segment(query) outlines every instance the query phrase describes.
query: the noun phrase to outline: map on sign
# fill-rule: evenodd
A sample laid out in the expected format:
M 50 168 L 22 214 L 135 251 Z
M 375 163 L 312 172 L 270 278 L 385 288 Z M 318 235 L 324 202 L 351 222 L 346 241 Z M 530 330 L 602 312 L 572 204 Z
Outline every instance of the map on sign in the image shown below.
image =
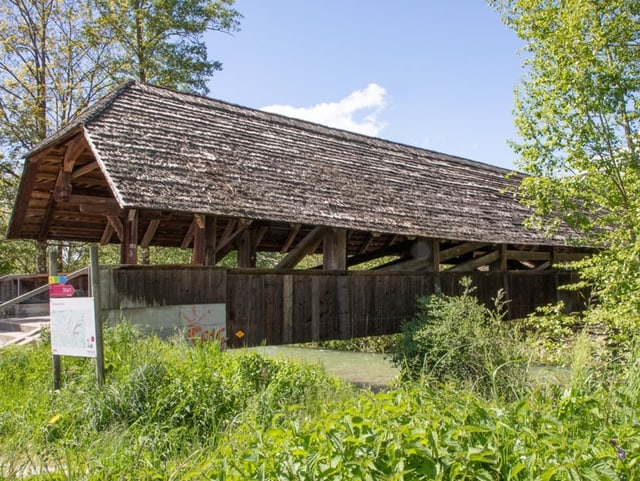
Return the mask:
M 50 298 L 51 327 L 51 337 L 52 353 L 56 355 L 65 355 L 83 357 L 96 357 L 96 341 L 94 299 L 87 297 L 80 298 Z

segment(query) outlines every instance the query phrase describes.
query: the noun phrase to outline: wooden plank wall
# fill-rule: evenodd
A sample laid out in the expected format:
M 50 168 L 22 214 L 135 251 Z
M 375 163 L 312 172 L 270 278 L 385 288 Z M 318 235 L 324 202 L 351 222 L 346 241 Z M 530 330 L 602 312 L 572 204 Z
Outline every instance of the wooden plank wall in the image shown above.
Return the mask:
M 471 277 L 479 299 L 490 307 L 499 289 L 504 289 L 510 300 L 507 306 L 509 319 L 523 317 L 538 306 L 563 300 L 574 310 L 581 307 L 580 294 L 556 290 L 556 286 L 578 280 L 575 273 L 552 271 L 528 271 L 421 274 L 365 272 L 237 269 L 229 270 L 214 268 L 183 266 L 125 266 L 102 269 L 101 274 L 101 308 L 105 310 L 186 304 L 227 303 L 227 328 L 230 346 L 298 343 L 307 341 L 357 337 L 398 332 L 402 322 L 415 314 L 417 297 L 432 294 L 437 288 L 447 295 L 461 294 L 460 281 L 461 277 Z

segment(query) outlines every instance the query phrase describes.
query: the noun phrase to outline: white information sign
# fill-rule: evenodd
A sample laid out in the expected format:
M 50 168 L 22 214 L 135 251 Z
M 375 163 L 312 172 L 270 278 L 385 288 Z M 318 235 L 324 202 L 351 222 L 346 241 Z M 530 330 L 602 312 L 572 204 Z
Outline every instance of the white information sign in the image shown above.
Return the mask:
M 51 336 L 52 354 L 57 355 L 64 355 L 80 357 L 96 357 L 96 341 L 95 322 L 94 299 L 90 297 L 71 297 L 67 298 L 50 298 Z

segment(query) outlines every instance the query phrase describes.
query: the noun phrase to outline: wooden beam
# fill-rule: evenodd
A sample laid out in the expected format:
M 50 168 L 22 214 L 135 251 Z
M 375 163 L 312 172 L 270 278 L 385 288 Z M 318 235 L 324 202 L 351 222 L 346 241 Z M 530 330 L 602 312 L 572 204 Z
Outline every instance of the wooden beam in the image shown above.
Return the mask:
M 71 195 L 72 189 L 71 182 L 70 173 L 65 171 L 62 166 L 61 166 L 53 191 L 53 200 L 56 202 L 68 202 Z
M 194 237 L 197 226 L 195 218 L 193 218 L 191 223 L 183 240 L 180 247 L 182 249 L 187 249 L 190 245 Z
M 140 245 L 141 248 L 148 248 L 155 234 L 160 223 L 159 218 L 150 220 Z
M 237 227 L 235 231 L 229 235 L 223 237 L 219 242 L 216 249 L 216 253 L 219 253 L 228 246 L 241 234 L 252 225 L 253 221 L 249 220 L 242 220 L 237 223 Z
M 256 246 L 259 246 L 261 243 L 268 230 L 268 226 L 262 226 L 258 229 L 256 239 Z
M 54 188 L 54 193 L 53 197 L 56 202 L 67 202 L 72 193 L 71 176 L 76 161 L 82 153 L 87 148 L 87 144 L 82 133 L 67 143 L 63 156 L 62 162 Z
M 205 248 L 204 265 L 209 266 L 214 266 L 217 262 L 216 254 L 217 236 L 217 216 L 206 216 L 205 221 Z
M 291 225 L 292 229 L 290 230 L 287 238 L 280 250 L 281 255 L 288 252 L 298 233 L 302 226 L 302 224 L 299 223 Z
M 20 180 L 20 185 L 12 216 L 7 235 L 10 238 L 14 238 L 19 237 L 24 223 L 30 200 L 35 184 L 40 164 L 29 159 L 25 166 L 24 172 Z
M 542 251 L 527 251 L 511 250 L 507 250 L 506 255 L 507 259 L 512 260 L 521 261 L 551 261 L 551 253 Z
M 500 255 L 499 259 L 492 265 L 492 268 L 502 271 L 506 271 L 508 266 L 507 262 L 508 260 L 508 252 L 506 244 L 501 244 L 498 248 Z
M 194 218 L 195 227 L 193 239 L 193 246 L 192 263 L 202 265 L 204 265 L 205 261 L 205 222 L 204 217 L 196 214 Z
M 112 237 L 115 230 L 114 231 L 113 225 L 109 222 L 107 222 L 105 228 L 105 229 L 100 240 L 100 245 L 106 245 L 110 243 Z
M 346 270 L 347 266 L 347 233 L 346 229 L 329 229 L 323 238 L 323 270 Z
M 119 217 L 111 216 L 107 216 L 107 220 L 108 222 L 113 228 L 117 235 L 118 239 L 122 242 L 123 238 L 123 231 L 124 233 L 123 225 Z
M 74 180 L 87 174 L 99 168 L 99 165 L 97 161 L 95 161 L 78 168 L 74 170 L 71 174 L 71 180 Z
M 467 242 L 444 250 L 440 252 L 440 262 L 444 263 L 448 260 L 467 254 L 485 246 L 489 244 L 486 243 L 476 242 Z
M 366 253 L 369 247 L 374 239 L 375 238 L 373 234 L 369 233 L 368 235 L 362 243 L 359 249 L 357 255 Z
M 221 244 L 227 245 L 228 243 L 228 239 L 230 238 L 234 231 L 235 227 L 237 223 L 237 220 L 233 219 L 229 220 L 228 220 L 224 230 L 217 244 Z
M 432 239 L 432 246 L 431 265 L 430 272 L 439 272 L 440 268 L 441 259 L 440 244 L 440 239 Z
M 403 242 L 386 246 L 378 249 L 361 254 L 359 254 L 352 256 L 347 259 L 347 266 L 349 267 L 380 258 L 381 257 L 400 254 L 410 249 L 411 241 L 403 241 Z
M 386 245 L 387 247 L 396 244 L 402 236 L 396 235 L 390 235 L 388 240 L 387 241 Z
M 134 209 L 127 209 L 125 212 L 123 226 L 123 236 L 121 244 L 121 263 L 132 265 L 137 264 L 138 232 L 138 212 Z
M 420 238 L 411 242 L 409 250 L 409 255 L 403 259 L 386 264 L 375 270 L 388 271 L 399 271 L 406 272 L 425 271 L 436 272 L 439 270 L 440 258 L 440 242 L 436 239 Z
M 400 271 L 404 272 L 426 270 L 430 270 L 432 264 L 432 260 L 431 256 L 427 257 L 423 257 L 410 259 L 401 260 L 391 263 L 384 265 L 375 270 L 384 271 Z
M 118 217 L 122 215 L 123 211 L 124 210 L 117 205 L 97 204 L 79 204 L 79 211 L 84 214 L 91 215 L 115 216 Z
M 51 224 L 53 220 L 53 216 L 56 204 L 55 200 L 52 195 L 47 204 L 47 207 L 44 214 L 42 223 L 39 230 L 38 239 L 39 242 L 44 242 L 47 238 Z
M 75 194 L 70 196 L 67 202 L 70 204 L 87 205 L 94 205 L 113 206 L 120 207 L 116 199 L 112 197 L 93 196 L 87 195 L 77 195 Z
M 257 232 L 255 228 L 244 229 L 238 247 L 237 266 L 240 267 L 252 268 L 256 267 L 256 256 L 257 236 Z
M 316 226 L 300 241 L 296 247 L 292 250 L 276 265 L 275 269 L 289 269 L 293 268 L 307 255 L 315 251 L 329 228 L 322 226 Z
M 448 271 L 457 272 L 472 271 L 480 267 L 494 262 L 500 258 L 500 252 L 497 250 L 476 258 L 475 258 L 463 263 L 457 265 L 447 270 Z
M 64 171 L 70 173 L 72 172 L 76 162 L 79 157 L 86 149 L 88 145 L 83 135 L 81 133 L 77 136 L 67 144 L 64 155 L 63 166 Z

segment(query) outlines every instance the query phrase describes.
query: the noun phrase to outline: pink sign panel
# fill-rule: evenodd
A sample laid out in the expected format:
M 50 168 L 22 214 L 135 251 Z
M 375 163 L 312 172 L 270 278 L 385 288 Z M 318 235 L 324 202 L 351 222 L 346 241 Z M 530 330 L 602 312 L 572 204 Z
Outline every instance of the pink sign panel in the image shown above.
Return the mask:
M 62 284 L 49 284 L 49 293 L 50 297 L 58 298 L 65 297 L 72 297 L 76 291 L 72 285 Z

